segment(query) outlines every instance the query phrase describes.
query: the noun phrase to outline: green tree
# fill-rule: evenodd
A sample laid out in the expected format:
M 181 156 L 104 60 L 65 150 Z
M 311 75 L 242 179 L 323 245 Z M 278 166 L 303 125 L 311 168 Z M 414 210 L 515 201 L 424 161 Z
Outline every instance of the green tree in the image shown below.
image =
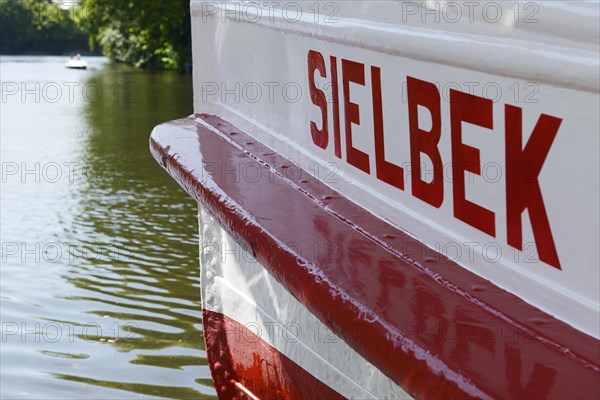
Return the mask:
M 72 9 L 61 9 L 59 5 L 48 0 L 0 0 L 0 54 L 25 54 L 30 53 L 63 54 L 69 52 L 81 52 L 88 49 L 87 36 L 78 26 Z
M 99 45 L 106 56 L 114 61 L 130 64 L 141 68 L 182 70 L 191 56 L 191 37 L 189 0 L 156 1 L 152 0 L 80 0 L 79 4 L 81 9 L 79 24 L 90 36 L 90 45 L 94 48 Z

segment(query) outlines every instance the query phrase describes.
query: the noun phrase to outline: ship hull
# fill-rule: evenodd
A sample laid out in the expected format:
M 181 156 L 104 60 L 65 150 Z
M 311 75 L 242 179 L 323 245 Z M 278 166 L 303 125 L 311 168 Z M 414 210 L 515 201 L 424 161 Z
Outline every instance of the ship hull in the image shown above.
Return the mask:
M 232 398 L 242 393 L 251 393 L 260 399 L 332 399 L 351 398 L 370 399 L 381 398 L 390 399 L 411 398 L 401 388 L 337 336 L 270 274 L 266 268 L 250 253 L 243 248 L 207 213 L 201 209 L 200 214 L 203 318 L 204 333 L 208 358 L 211 365 L 216 386 L 222 398 Z
M 310 398 L 321 392 L 325 398 L 495 398 L 594 398 L 600 389 L 598 359 L 598 341 L 468 271 L 450 259 L 423 246 L 419 241 L 362 209 L 317 180 L 309 181 L 299 168 L 222 119 L 204 114 L 158 126 L 152 134 L 151 149 L 156 159 L 200 205 L 203 320 L 208 356 L 220 399 L 237 399 L 240 391 L 251 398 Z M 249 180 L 231 171 L 261 172 Z
M 156 127 L 150 139 L 153 156 L 199 204 L 203 323 L 209 361 L 219 399 L 395 398 L 597 398 L 600 391 L 599 241 L 600 161 L 597 155 L 600 126 L 598 5 L 586 2 L 482 3 L 479 11 L 495 9 L 497 17 L 456 13 L 473 2 L 362 2 L 261 4 L 191 1 L 194 62 L 194 115 Z M 532 25 L 531 9 L 540 18 Z

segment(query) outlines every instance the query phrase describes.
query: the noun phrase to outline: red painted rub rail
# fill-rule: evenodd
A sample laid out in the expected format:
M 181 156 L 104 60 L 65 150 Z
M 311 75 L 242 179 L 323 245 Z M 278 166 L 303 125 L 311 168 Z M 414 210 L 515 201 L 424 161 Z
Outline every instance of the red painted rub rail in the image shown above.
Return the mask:
M 598 340 L 582 333 L 468 271 L 350 201 L 256 140 L 215 116 L 199 115 L 158 126 L 152 133 L 150 144 L 153 155 L 181 186 L 204 208 L 289 291 L 336 334 L 413 396 L 420 398 L 523 398 L 590 399 L 600 397 L 600 346 Z M 263 172 L 241 180 L 234 172 L 254 170 Z

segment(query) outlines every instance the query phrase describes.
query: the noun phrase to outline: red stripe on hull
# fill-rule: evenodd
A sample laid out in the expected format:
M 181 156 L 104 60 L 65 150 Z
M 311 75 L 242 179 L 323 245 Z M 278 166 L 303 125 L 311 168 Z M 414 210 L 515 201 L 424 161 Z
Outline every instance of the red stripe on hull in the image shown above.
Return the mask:
M 208 359 L 216 389 L 221 400 L 246 399 L 258 398 L 264 400 L 296 400 L 316 399 L 330 400 L 343 399 L 345 398 L 320 381 L 283 354 L 260 338 L 249 329 L 222 314 L 204 310 L 203 315 L 204 334 Z

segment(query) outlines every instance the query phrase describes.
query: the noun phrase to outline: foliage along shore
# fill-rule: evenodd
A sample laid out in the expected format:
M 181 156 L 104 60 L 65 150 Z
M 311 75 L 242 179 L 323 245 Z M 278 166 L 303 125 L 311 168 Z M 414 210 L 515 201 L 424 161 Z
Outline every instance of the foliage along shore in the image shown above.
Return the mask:
M 138 68 L 165 70 L 183 70 L 189 67 L 191 56 L 191 34 L 189 8 L 189 0 L 152 1 L 146 0 L 79 0 L 78 4 L 66 3 L 62 5 L 48 0 L 0 0 L 0 38 L 0 54 L 50 54 L 89 53 L 98 54 L 100 51 L 112 61 L 129 64 Z

